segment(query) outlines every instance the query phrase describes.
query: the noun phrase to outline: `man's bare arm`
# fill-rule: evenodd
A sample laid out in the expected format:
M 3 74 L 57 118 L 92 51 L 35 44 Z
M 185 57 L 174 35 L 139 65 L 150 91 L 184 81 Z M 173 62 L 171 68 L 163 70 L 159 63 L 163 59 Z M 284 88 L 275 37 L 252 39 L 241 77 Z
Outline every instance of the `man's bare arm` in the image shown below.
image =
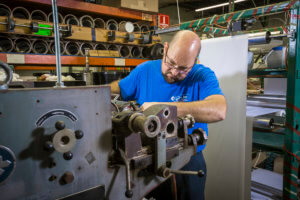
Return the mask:
M 178 116 L 182 117 L 188 115 L 186 114 L 190 114 L 195 118 L 196 122 L 201 122 L 208 123 L 220 121 L 225 119 L 227 106 L 226 105 L 226 101 L 224 96 L 222 95 L 212 95 L 201 101 L 187 102 L 157 102 L 145 103 L 142 105 L 142 109 L 145 109 L 152 105 L 157 104 L 162 104 L 173 105 L 177 106 L 178 114 Z
M 120 94 L 119 80 L 115 81 L 114 81 L 108 85 L 112 86 L 111 87 L 111 93 L 114 94 Z

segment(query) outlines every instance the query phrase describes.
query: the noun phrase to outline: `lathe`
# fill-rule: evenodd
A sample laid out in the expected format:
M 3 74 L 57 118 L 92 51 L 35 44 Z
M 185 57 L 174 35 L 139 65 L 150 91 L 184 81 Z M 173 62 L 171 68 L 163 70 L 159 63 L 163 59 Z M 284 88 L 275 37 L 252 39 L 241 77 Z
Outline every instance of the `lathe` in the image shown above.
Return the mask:
M 11 89 L 7 87 L 11 79 L 11 71 L 6 64 L 2 63 L 0 65 L 6 72 L 7 78 L 0 88 L 0 188 L 1 200 L 20 199 L 76 199 L 107 199 L 116 200 L 129 198 L 134 199 L 142 199 L 146 194 L 173 174 L 178 173 L 201 176 L 205 175 L 200 171 L 181 171 L 180 168 L 184 166 L 196 151 L 199 144 L 204 144 L 207 140 L 207 135 L 203 130 L 197 129 L 189 136 L 187 130 L 195 124 L 193 116 L 177 117 L 177 107 L 165 105 L 155 105 L 143 111 L 133 102 L 120 101 L 116 96 L 110 94 L 110 87 L 106 86 L 77 87 L 34 89 Z

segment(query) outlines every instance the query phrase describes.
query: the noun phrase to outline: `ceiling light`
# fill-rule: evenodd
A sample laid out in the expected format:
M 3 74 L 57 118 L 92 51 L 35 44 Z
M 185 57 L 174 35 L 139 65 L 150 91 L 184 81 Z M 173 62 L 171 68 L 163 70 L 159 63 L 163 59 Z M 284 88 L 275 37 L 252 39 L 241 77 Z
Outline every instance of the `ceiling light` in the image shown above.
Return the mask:
M 219 4 L 203 8 L 196 9 L 195 11 L 197 12 L 207 10 L 214 8 L 221 7 L 229 5 L 229 2 L 227 2 L 225 3 Z M 237 0 L 233 2 L 236 3 L 240 3 L 238 2 L 248 1 L 246 0 Z

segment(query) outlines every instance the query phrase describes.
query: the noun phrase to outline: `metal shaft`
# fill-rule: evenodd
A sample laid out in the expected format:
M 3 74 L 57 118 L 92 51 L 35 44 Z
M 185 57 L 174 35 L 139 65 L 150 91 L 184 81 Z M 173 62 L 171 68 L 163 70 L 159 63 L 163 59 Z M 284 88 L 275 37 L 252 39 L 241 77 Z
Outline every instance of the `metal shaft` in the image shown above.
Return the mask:
M 61 60 L 60 43 L 59 25 L 58 19 L 57 2 L 56 0 L 52 0 L 53 19 L 54 26 L 55 40 L 55 45 L 56 63 L 56 68 L 57 78 L 56 87 L 63 87 L 64 85 L 62 81 L 61 68 Z

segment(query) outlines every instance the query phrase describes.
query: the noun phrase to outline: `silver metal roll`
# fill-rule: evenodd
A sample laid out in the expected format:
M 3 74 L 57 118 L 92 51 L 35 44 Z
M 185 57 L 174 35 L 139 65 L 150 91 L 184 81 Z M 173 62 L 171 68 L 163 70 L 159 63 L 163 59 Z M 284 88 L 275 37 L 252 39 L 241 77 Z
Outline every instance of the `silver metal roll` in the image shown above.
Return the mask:
M 11 16 L 12 11 L 11 10 L 9 7 L 4 4 L 0 4 L 0 16 Z
M 79 19 L 80 23 L 80 26 L 84 27 L 88 27 L 93 28 L 95 27 L 94 19 L 90 16 L 89 15 L 85 15 L 83 16 Z
M 117 31 L 118 29 L 118 25 L 117 21 L 116 21 L 113 19 L 109 19 L 106 23 L 106 29 L 110 30 L 114 30 Z
M 69 24 L 79 26 L 80 24 L 80 23 L 76 16 L 71 14 L 69 14 L 65 16 L 64 19 L 64 24 Z
M 150 30 L 148 25 L 141 25 L 140 30 L 141 28 L 141 32 L 145 33 L 143 32 L 149 32 L 149 30 Z
M 38 10 L 34 10 L 33 12 L 32 10 L 31 17 L 32 20 L 43 21 L 48 21 L 48 17 L 47 17 L 46 13 L 42 12 L 44 11 Z
M 107 47 L 103 44 L 98 44 L 95 46 L 95 50 L 107 50 Z
M 16 39 L 14 43 L 15 51 L 19 53 L 30 53 L 32 50 L 32 46 L 31 41 L 26 38 L 20 38 Z
M 90 43 L 81 43 L 80 48 L 80 54 L 84 56 L 85 56 L 85 49 L 94 50 L 95 49 L 94 45 L 93 45 Z
M 131 57 L 136 58 L 140 58 L 141 56 L 141 49 L 139 47 L 135 46 L 134 45 L 131 49 Z
M 106 25 L 104 20 L 100 18 L 95 18 L 97 19 L 94 19 L 95 28 L 100 28 L 105 29 L 105 27 Z
M 78 43 L 70 41 L 66 43 L 65 46 L 65 51 L 67 55 L 79 55 L 80 51 L 80 47 Z
M 265 34 L 265 35 L 251 37 L 251 34 L 249 37 L 248 41 L 249 45 L 253 45 L 268 44 L 271 42 L 271 34 L 268 30 Z
M 2 36 L 0 36 L 0 52 L 9 52 L 13 51 L 14 47 L 14 43 L 13 42 L 10 38 Z
M 107 49 L 107 50 L 118 51 L 119 51 L 119 50 L 118 46 L 114 44 L 110 44 Z
M 120 46 L 119 50 L 120 56 L 126 58 L 130 57 L 131 52 L 130 48 L 126 45 L 121 45 L 123 46 Z
M 39 54 L 47 54 L 49 49 L 48 47 L 48 43 L 44 40 L 35 40 L 32 44 L 32 49 L 34 53 Z
M 58 20 L 61 25 L 64 21 L 64 20 L 63 16 L 59 13 L 58 14 Z M 53 12 L 49 13 L 48 17 L 48 21 L 51 22 L 53 22 L 53 13 L 51 13 Z
M 133 23 L 134 27 L 134 32 L 141 32 L 141 28 L 137 23 Z
M 14 18 L 27 19 L 31 19 L 31 17 L 30 13 L 26 8 L 22 7 L 17 7 L 12 10 L 12 15 Z
M 134 30 L 134 26 L 132 22 L 127 21 L 123 21 L 119 23 L 119 31 L 124 32 L 132 33 Z
M 53 40 L 48 47 L 51 54 L 55 54 L 55 43 Z M 61 54 L 64 54 L 65 52 L 65 47 L 63 43 L 64 42 L 60 42 L 60 48 Z
M 271 128 L 273 127 L 274 119 L 272 118 L 254 118 L 253 125 L 254 127 L 263 128 Z

